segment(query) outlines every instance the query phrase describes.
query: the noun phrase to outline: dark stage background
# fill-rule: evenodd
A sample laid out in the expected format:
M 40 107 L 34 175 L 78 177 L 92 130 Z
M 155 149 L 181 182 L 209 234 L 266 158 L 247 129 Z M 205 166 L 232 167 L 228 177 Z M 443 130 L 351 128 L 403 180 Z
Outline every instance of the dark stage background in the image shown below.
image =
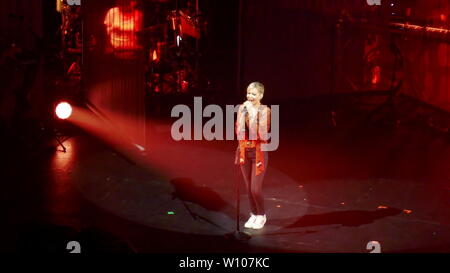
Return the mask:
M 244 0 L 218 1 L 204 0 L 199 2 L 208 22 L 207 34 L 201 39 L 202 51 L 200 68 L 209 80 L 217 103 L 239 103 L 243 97 L 247 85 L 253 81 L 262 81 L 268 89 L 264 100 L 267 104 L 295 99 L 303 99 L 321 95 L 368 92 L 373 94 L 390 89 L 402 79 L 401 92 L 437 108 L 450 112 L 449 84 L 450 56 L 447 31 L 430 36 L 423 28 L 413 32 L 396 28 L 394 32 L 389 24 L 394 22 L 445 29 L 450 28 L 448 0 L 426 0 L 382 1 L 382 7 L 369 6 L 363 0 L 327 1 L 323 0 L 307 1 L 285 0 L 279 1 L 257 0 Z M 92 104 L 105 114 L 114 113 L 134 120 L 140 129 L 133 133 L 133 138 L 142 139 L 145 133 L 142 128 L 145 115 L 144 58 L 125 60 L 105 53 L 106 32 L 103 22 L 106 11 L 114 5 L 114 1 L 92 1 L 86 0 L 82 3 L 84 20 L 83 91 Z M 4 34 L 0 39 L 3 58 L 13 42 L 36 53 L 38 59 L 43 58 L 39 65 L 48 64 L 53 52 L 57 50 L 53 43 L 59 39 L 57 32 L 59 20 L 53 1 L 17 1 L 1 1 L 0 18 L 0 28 Z M 2 66 L 2 120 L 8 123 L 17 102 L 14 93 L 21 80 L 19 76 L 11 77 L 13 69 L 4 62 Z M 53 76 L 52 72 L 42 71 L 42 65 L 29 82 L 36 86 L 30 89 L 31 107 L 43 106 L 38 102 L 65 91 L 58 87 L 52 89 L 39 87 L 41 82 Z M 380 66 L 378 83 L 370 84 L 370 70 L 375 66 Z M 242 3 L 241 34 L 239 41 L 239 7 Z M 91 47 L 89 42 L 93 35 L 96 40 L 96 47 Z M 127 122 L 117 121 L 119 128 Z
M 440 0 L 382 1 L 382 7 L 368 6 L 365 1 L 353 0 L 331 1 L 307 1 L 285 0 L 279 1 L 257 0 L 244 1 L 242 46 L 242 89 L 248 83 L 255 80 L 263 81 L 268 88 L 267 98 L 281 100 L 331 94 L 386 91 L 396 84 L 391 81 L 395 75 L 395 81 L 402 80 L 401 92 L 433 106 L 450 111 L 448 91 L 449 60 L 448 33 L 433 38 L 421 31 L 412 32 L 404 31 L 394 32 L 388 23 L 395 22 L 407 23 L 449 29 L 448 15 L 449 2 Z M 367 79 L 368 68 L 375 63 L 381 67 L 380 82 L 376 85 L 368 84 Z M 369 43 L 374 36 L 379 36 L 374 50 L 370 51 Z M 377 60 L 367 60 L 373 57 Z

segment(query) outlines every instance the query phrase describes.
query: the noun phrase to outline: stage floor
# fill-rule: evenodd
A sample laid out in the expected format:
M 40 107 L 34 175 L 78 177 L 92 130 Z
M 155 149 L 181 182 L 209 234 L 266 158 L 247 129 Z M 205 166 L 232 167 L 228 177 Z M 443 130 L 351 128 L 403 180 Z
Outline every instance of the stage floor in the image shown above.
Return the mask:
M 2 229 L 4 251 L 26 251 L 40 249 L 44 251 L 65 251 L 66 241 L 78 240 L 87 252 L 308 252 L 370 252 L 366 248 L 368 241 L 379 241 L 382 252 L 450 252 L 450 174 L 446 166 L 449 159 L 447 138 L 413 122 L 403 124 L 397 128 L 374 122 L 361 125 L 355 117 L 341 120 L 335 128 L 325 125 L 326 117 L 305 107 L 297 124 L 281 119 L 280 146 L 278 150 L 269 154 L 269 165 L 263 188 L 268 221 L 264 229 L 255 231 L 242 228 L 248 217 L 248 202 L 243 186 L 240 194 L 241 206 L 240 210 L 241 228 L 253 237 L 247 242 L 237 242 L 227 239 L 225 235 L 236 228 L 236 180 L 241 184 L 234 161 L 235 141 L 173 141 L 170 137 L 170 124 L 153 121 L 148 123 L 146 152 L 142 153 L 137 150 L 132 153 L 115 151 L 97 138 L 81 131 L 64 142 L 67 147 L 66 154 L 60 150 L 21 146 L 19 142 L 5 143 L 5 169 L 2 196 L 5 219 Z

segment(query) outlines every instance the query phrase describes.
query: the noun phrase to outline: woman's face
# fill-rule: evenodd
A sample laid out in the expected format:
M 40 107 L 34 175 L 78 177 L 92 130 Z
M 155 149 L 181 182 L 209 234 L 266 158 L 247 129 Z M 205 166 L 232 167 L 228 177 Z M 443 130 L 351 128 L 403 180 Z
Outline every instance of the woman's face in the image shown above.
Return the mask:
M 255 104 L 259 103 L 263 96 L 262 95 L 257 89 L 253 88 L 249 88 L 248 90 L 247 88 L 247 100 Z

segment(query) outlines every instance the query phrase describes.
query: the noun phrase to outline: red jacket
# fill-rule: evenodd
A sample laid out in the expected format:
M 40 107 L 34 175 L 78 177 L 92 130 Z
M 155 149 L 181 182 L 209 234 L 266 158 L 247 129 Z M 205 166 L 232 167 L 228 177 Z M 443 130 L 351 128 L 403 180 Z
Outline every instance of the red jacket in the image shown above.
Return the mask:
M 244 108 L 242 104 L 238 109 L 236 125 L 235 127 L 238 140 L 238 145 L 236 153 L 235 164 L 245 164 L 245 148 L 256 148 L 256 175 L 261 174 L 264 170 L 264 163 L 265 161 L 264 154 L 261 150 L 261 143 L 268 143 L 268 135 L 270 128 L 270 108 L 265 105 L 260 105 L 255 116 L 252 117 L 248 112 L 244 112 Z

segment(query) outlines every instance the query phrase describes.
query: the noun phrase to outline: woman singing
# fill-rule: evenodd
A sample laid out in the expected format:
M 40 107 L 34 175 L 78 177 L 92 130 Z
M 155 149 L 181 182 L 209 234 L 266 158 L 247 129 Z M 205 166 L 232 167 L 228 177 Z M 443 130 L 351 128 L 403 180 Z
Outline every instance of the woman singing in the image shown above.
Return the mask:
M 247 100 L 238 109 L 236 125 L 236 132 L 239 144 L 236 153 L 236 158 L 235 163 L 240 165 L 241 170 L 247 189 L 251 211 L 249 220 L 245 224 L 245 228 L 262 229 L 266 221 L 266 216 L 264 208 L 264 199 L 262 193 L 262 183 L 267 168 L 268 160 L 268 152 L 263 150 L 261 144 L 266 143 L 268 139 L 268 134 L 270 127 L 270 108 L 260 102 L 264 93 L 264 85 L 258 82 L 252 82 L 247 89 Z

